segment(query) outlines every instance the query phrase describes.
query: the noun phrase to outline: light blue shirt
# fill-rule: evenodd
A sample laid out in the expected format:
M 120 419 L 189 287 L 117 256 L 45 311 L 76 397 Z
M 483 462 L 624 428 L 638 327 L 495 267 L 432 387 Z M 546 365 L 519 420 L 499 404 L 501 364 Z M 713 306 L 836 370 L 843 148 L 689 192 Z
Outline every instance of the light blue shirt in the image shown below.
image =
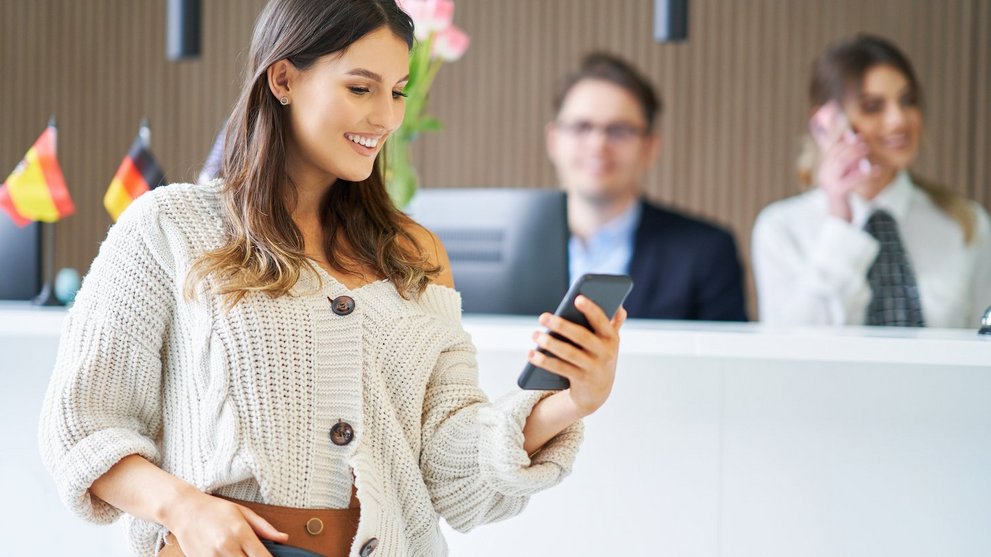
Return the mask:
M 627 274 L 632 259 L 635 233 L 641 217 L 641 203 L 637 201 L 621 214 L 607 223 L 585 242 L 573 234 L 569 240 L 569 266 L 570 280 L 572 284 L 582 275 L 588 273 Z

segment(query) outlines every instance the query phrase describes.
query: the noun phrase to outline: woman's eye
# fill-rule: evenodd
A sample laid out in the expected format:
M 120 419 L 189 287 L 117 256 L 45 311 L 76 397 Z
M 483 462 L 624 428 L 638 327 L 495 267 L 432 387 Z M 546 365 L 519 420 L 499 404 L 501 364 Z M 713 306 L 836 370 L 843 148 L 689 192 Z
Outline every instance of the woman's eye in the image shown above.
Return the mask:
M 367 93 L 371 91 L 368 88 L 356 86 L 352 86 L 348 88 L 351 92 L 357 95 L 362 95 Z
M 393 91 L 393 98 L 396 99 L 405 98 L 409 95 L 408 94 L 402 91 Z
M 882 107 L 882 103 L 874 101 L 866 102 L 861 105 L 862 112 L 869 114 L 877 113 L 881 111 Z

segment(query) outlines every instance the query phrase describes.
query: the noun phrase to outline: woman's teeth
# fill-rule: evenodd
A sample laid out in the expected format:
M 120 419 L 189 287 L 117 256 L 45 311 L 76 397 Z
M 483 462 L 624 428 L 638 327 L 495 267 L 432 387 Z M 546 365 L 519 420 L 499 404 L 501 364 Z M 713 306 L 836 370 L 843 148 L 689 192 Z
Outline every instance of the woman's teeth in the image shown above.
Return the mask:
M 345 137 L 351 141 L 360 145 L 370 148 L 374 148 L 377 146 L 379 139 L 377 138 L 368 138 L 352 134 L 345 134 Z

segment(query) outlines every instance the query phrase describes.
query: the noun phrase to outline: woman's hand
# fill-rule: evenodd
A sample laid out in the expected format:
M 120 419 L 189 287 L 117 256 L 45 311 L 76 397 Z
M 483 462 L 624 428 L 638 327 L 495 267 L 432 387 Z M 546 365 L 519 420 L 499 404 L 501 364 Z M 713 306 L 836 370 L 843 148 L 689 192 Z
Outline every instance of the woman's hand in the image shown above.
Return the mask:
M 867 161 L 869 150 L 863 139 L 854 133 L 847 118 L 838 104 L 834 101 L 830 101 L 818 109 L 810 119 L 810 131 L 820 150 L 820 163 L 817 170 L 816 182 L 827 198 L 829 214 L 849 222 L 852 218 L 849 197 L 857 186 L 876 176 L 878 169 Z
M 626 310 L 621 307 L 611 321 L 599 307 L 584 296 L 577 296 L 575 303 L 576 308 L 583 313 L 593 331 L 549 313 L 542 314 L 538 320 L 548 331 L 535 331 L 533 338 L 537 345 L 555 356 L 550 356 L 535 350 L 530 351 L 528 358 L 531 363 L 569 379 L 571 387 L 543 399 L 534 406 L 523 428 L 524 441 L 523 447 L 527 454 L 533 455 L 549 440 L 574 423 L 597 410 L 608 398 L 614 382 L 619 344 L 619 331 L 628 316 Z M 577 344 L 577 346 L 551 336 L 552 332 Z
M 187 494 L 176 504 L 172 505 L 165 524 L 176 538 L 183 553 L 191 557 L 271 557 L 270 553 L 262 544 L 259 537 L 282 543 L 288 542 L 288 535 L 277 530 L 268 522 L 246 507 L 196 490 Z
M 869 152 L 866 143 L 851 132 L 843 134 L 835 141 L 823 148 L 821 161 L 818 169 L 816 182 L 826 195 L 830 214 L 849 222 L 852 217 L 849 198 L 854 189 L 872 176 L 874 169 L 864 169 L 866 158 Z
M 532 350 L 529 355 L 529 362 L 566 378 L 570 381 L 570 388 L 564 391 L 580 418 L 595 412 L 608 398 L 614 382 L 620 337 L 619 331 L 626 319 L 627 312 L 621 307 L 611 321 L 597 305 L 584 296 L 578 296 L 575 303 L 576 308 L 583 313 L 592 327 L 593 331 L 549 313 L 542 314 L 539 320 L 549 331 L 535 332 L 533 338 L 539 347 L 550 352 L 553 356 Z M 549 333 L 555 333 L 577 345 L 573 345 L 554 337 Z

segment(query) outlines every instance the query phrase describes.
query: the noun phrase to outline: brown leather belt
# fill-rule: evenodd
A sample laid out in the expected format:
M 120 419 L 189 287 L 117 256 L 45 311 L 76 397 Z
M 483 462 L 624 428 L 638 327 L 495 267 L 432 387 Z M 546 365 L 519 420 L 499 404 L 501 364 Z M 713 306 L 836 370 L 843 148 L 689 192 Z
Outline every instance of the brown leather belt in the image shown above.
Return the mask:
M 250 509 L 266 520 L 278 530 L 289 535 L 287 544 L 309 550 L 325 557 L 347 557 L 357 531 L 361 509 L 353 489 L 349 509 L 306 509 L 277 506 L 225 498 Z M 170 533 L 166 538 L 166 543 L 158 553 L 158 557 L 185 557 L 174 536 Z

